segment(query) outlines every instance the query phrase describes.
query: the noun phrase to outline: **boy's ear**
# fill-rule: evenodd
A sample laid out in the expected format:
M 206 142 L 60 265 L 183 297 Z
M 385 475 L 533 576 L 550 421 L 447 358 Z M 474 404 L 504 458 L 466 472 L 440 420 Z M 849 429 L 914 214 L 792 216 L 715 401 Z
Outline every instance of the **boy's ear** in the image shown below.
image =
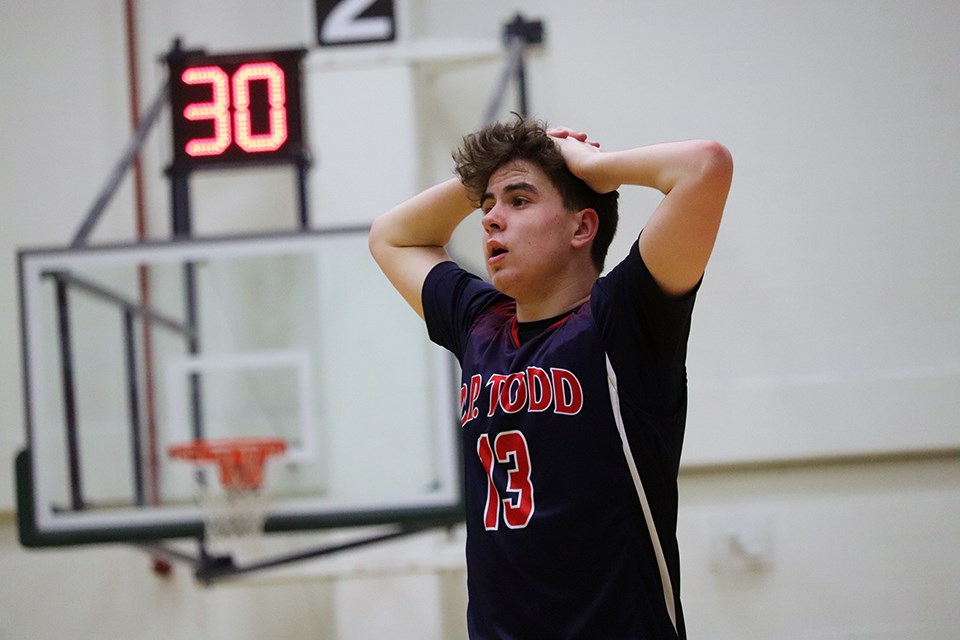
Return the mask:
M 595 210 L 591 208 L 587 208 L 581 210 L 576 213 L 578 223 L 574 234 L 570 242 L 574 248 L 581 248 L 590 244 L 597 232 L 599 227 L 599 217 Z

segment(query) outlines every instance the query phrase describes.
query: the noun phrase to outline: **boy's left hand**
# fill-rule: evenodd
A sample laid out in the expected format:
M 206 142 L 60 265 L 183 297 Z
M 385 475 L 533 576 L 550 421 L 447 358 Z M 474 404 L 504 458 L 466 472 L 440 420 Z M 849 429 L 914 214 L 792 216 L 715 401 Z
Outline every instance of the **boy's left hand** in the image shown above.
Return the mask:
M 589 139 L 586 133 L 563 127 L 555 127 L 547 130 L 547 134 L 553 139 L 571 172 L 586 183 L 590 188 L 599 193 L 606 193 L 616 190 L 620 185 L 605 179 L 601 172 L 596 167 L 596 161 L 601 154 L 600 143 Z

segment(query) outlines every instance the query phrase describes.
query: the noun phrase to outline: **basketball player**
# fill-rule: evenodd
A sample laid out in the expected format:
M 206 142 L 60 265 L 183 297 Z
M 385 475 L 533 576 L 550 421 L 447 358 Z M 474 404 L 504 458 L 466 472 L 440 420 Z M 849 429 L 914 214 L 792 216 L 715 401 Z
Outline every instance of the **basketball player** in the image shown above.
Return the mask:
M 686 141 L 607 152 L 579 132 L 519 119 L 491 125 L 467 137 L 454 155 L 457 175 L 386 212 L 373 223 L 369 248 L 388 278 L 425 322 L 431 339 L 454 353 L 463 367 L 460 396 L 467 521 L 468 628 L 471 638 L 686 638 L 679 596 L 679 552 L 676 538 L 677 478 L 686 412 L 685 354 L 694 299 L 717 234 L 732 175 L 731 156 L 721 144 L 709 141 Z M 623 185 L 649 186 L 665 194 L 626 257 L 603 277 L 599 277 L 617 222 L 617 190 Z M 452 263 L 444 248 L 458 224 L 479 206 L 489 284 Z

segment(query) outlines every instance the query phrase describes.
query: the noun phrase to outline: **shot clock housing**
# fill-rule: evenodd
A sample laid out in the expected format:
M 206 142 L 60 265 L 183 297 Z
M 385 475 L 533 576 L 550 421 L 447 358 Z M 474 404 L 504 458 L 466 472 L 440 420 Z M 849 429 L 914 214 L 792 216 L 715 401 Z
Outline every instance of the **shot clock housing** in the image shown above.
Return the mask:
M 173 145 L 172 168 L 174 172 L 205 167 L 285 162 L 305 163 L 307 159 L 302 112 L 301 62 L 306 52 L 302 49 L 210 55 L 201 50 L 185 51 L 176 47 L 167 57 L 169 71 Z

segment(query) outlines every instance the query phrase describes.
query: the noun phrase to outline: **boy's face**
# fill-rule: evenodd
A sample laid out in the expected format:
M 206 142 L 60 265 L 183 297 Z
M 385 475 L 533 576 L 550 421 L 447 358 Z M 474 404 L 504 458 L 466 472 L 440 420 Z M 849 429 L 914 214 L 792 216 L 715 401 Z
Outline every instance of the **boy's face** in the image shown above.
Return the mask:
M 520 160 L 508 163 L 493 173 L 480 200 L 480 207 L 483 213 L 483 237 L 487 270 L 493 284 L 498 290 L 521 302 L 548 297 L 558 286 L 562 286 L 572 251 L 571 239 L 577 228 L 577 216 L 564 207 L 560 194 L 540 168 L 527 161 Z

